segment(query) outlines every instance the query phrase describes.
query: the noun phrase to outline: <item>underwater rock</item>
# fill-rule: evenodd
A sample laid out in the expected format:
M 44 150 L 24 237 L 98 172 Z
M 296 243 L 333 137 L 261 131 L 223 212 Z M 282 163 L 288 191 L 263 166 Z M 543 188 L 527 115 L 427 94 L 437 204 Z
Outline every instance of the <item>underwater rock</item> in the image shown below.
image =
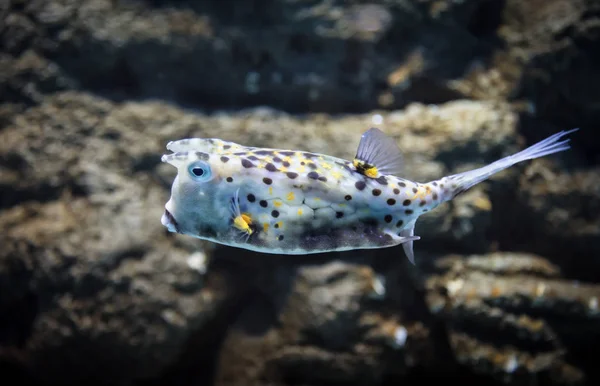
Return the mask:
M 416 368 L 441 368 L 437 358 L 453 358 L 440 353 L 440 341 L 422 296 L 399 252 L 393 249 L 370 254 L 355 251 L 335 256 L 341 259 L 365 259 L 348 263 L 322 263 L 332 256 L 320 256 L 322 266 L 307 262 L 306 258 L 276 259 L 166 233 L 159 221 L 173 172 L 158 161 L 168 140 L 192 136 L 219 137 L 250 145 L 303 149 L 351 158 L 364 128 L 377 125 L 393 137 L 405 153 L 407 177 L 424 180 L 488 163 L 523 146 L 516 132 L 518 117 L 506 103 L 458 101 L 437 106 L 412 104 L 404 110 L 345 116 L 307 115 L 301 118 L 268 108 L 245 109 L 237 113 L 189 111 L 159 102 L 113 102 L 81 92 L 65 92 L 46 98 L 43 104 L 16 113 L 0 131 L 1 202 L 0 225 L 7 243 L 16 243 L 21 253 L 6 252 L 4 259 L 14 292 L 8 291 L 1 307 L 8 309 L 28 309 L 27 321 L 18 318 L 8 326 L 21 326 L 19 342 L 11 343 L 25 367 L 47 380 L 83 380 L 101 374 L 125 380 L 156 378 L 173 381 L 185 374 L 199 379 L 198 358 L 212 357 L 201 368 L 205 372 L 217 360 L 216 380 L 225 385 L 247 371 L 276 379 L 303 375 L 307 383 L 349 380 L 357 375 L 356 365 L 370 383 L 388 376 L 404 377 Z M 484 253 L 493 248 L 493 215 L 519 203 L 502 199 L 505 190 L 529 187 L 518 167 L 465 194 L 454 203 L 429 214 L 431 220 L 416 224 L 423 241 L 415 244 L 418 266 L 433 252 L 451 249 L 464 253 Z M 387 295 L 394 303 L 370 309 L 367 303 L 380 296 L 382 271 Z M 520 211 L 520 219 L 505 217 L 499 224 L 508 230 L 529 213 L 527 209 Z M 220 261 L 205 269 L 202 256 Z M 220 338 L 225 336 L 220 357 L 214 354 Z M 561 159 L 545 159 L 541 162 L 561 167 Z M 305 375 L 314 364 L 323 371 Z M 253 262 L 260 267 L 254 272 L 244 267 Z M 376 269 L 376 262 L 388 262 L 386 269 Z M 264 362 L 258 353 L 270 353 Z M 78 369 L 66 372 L 62 366 Z M 257 293 L 255 301 L 246 297 Z
M 1 133 L 0 152 L 9 162 L 6 172 L 0 176 L 0 186 L 10 187 L 3 196 L 3 205 L 8 207 L 24 199 L 55 199 L 65 192 L 92 197 L 109 192 L 126 179 L 148 188 L 170 187 L 173 171 L 159 161 L 167 141 L 193 136 L 223 138 L 247 145 L 307 150 L 352 159 L 361 134 L 370 126 L 378 126 L 397 141 L 405 156 L 405 176 L 422 182 L 485 164 L 516 151 L 519 138 L 516 132 L 518 117 L 508 105 L 495 102 L 457 101 L 438 106 L 411 104 L 405 110 L 338 117 L 314 114 L 301 119 L 279 111 L 265 108 L 249 109 L 234 113 L 194 113 L 156 102 L 118 104 L 82 93 L 66 92 L 47 99 L 45 103 L 18 116 Z M 488 237 L 494 204 L 485 189 L 489 184 L 485 183 L 424 217 L 417 224 L 416 229 L 424 241 L 415 244 L 417 249 L 452 247 L 460 252 L 485 252 L 491 242 Z M 506 185 L 505 180 L 514 181 L 516 171 L 508 170 L 492 180 L 495 184 Z M 318 130 L 322 134 L 317 138 L 312 134 Z M 165 203 L 161 203 L 152 210 L 159 210 Z
M 562 277 L 559 267 L 536 255 L 517 253 L 496 253 L 482 256 L 450 256 L 438 259 L 430 265 L 425 283 L 427 303 L 431 312 L 443 320 L 451 348 L 457 361 L 477 372 L 488 374 L 501 381 L 511 384 L 538 382 L 542 384 L 582 384 L 586 381 L 593 385 L 598 377 L 593 359 L 589 357 L 589 349 L 600 342 L 600 310 L 597 303 L 600 298 L 600 285 L 571 280 Z M 591 375 L 592 379 L 586 379 L 585 373 Z
M 598 347 L 597 308 L 600 239 L 598 107 L 598 1 L 588 0 L 462 0 L 387 1 L 376 4 L 323 1 L 274 0 L 238 3 L 153 0 L 8 0 L 0 2 L 0 370 L 8 363 L 50 383 L 157 384 L 249 384 L 416 383 L 442 374 L 464 384 L 480 384 L 496 379 L 509 383 L 540 380 L 553 384 L 600 381 L 589 347 Z M 250 145 L 303 149 L 351 158 L 362 133 L 374 125 L 393 136 L 405 155 L 407 177 L 421 181 L 483 165 L 524 147 L 558 130 L 579 127 L 571 151 L 513 167 L 420 219 L 416 228 L 422 239 L 415 244 L 417 267 L 409 267 L 398 249 L 281 260 L 167 234 L 159 220 L 174 171 L 159 161 L 168 141 L 189 136 L 215 136 Z M 454 257 L 431 264 L 431 260 L 450 251 L 479 258 Z M 524 251 L 544 256 L 491 254 L 495 250 Z M 428 275 L 425 288 L 420 285 L 419 271 Z
M 2 331 L 0 347 L 19 353 L 19 363 L 39 380 L 68 381 L 87 379 L 118 379 L 122 382 L 156 376 L 177 360 L 194 334 L 217 317 L 228 291 L 217 271 L 206 277 L 206 257 L 201 249 L 193 253 L 168 241 L 161 226 L 156 225 L 156 208 L 160 208 L 162 195 L 157 189 L 148 190 L 131 181 L 120 180 L 107 170 L 97 177 L 111 179 L 111 192 L 84 197 L 63 194 L 60 198 L 46 202 L 27 202 L 3 211 L 0 217 L 0 227 L 3 231 L 0 264 Z
M 324 256 L 316 257 L 312 263 L 296 264 L 269 264 L 269 268 L 261 269 L 265 279 L 261 281 L 260 294 L 249 297 L 226 337 L 219 358 L 219 371 L 216 377 L 216 385 L 237 385 L 242 378 L 244 385 L 285 384 L 289 381 L 306 384 L 379 384 L 388 375 L 405 376 L 415 366 L 431 365 L 434 361 L 433 343 L 427 326 L 415 317 L 425 310 L 420 298 L 411 286 L 411 280 L 401 266 L 388 259 L 376 269 L 367 265 L 382 255 L 378 252 L 335 254 L 343 260 L 323 262 Z M 272 267 L 274 272 L 266 273 Z

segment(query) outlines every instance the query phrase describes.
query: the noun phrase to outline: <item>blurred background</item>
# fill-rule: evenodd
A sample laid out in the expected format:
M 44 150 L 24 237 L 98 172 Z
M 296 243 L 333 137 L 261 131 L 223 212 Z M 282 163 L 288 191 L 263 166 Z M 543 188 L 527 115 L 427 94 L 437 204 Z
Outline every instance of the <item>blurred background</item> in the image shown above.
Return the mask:
M 376 1 L 308 0 L 171 1 L 163 0 L 1 0 L 0 5 L 0 379 L 1 384 L 68 385 L 315 385 L 414 385 L 443 378 L 467 385 L 599 385 L 600 308 L 600 0 L 387 0 Z M 416 267 L 407 262 L 401 248 L 301 256 L 263 255 L 168 233 L 159 221 L 176 171 L 159 161 L 168 141 L 189 137 L 216 137 L 252 146 L 300 149 L 352 159 L 362 132 L 375 125 L 396 140 L 406 159 L 406 178 L 423 181 L 481 166 L 517 151 L 557 131 L 579 127 L 569 151 L 517 165 L 421 218 L 416 227 Z

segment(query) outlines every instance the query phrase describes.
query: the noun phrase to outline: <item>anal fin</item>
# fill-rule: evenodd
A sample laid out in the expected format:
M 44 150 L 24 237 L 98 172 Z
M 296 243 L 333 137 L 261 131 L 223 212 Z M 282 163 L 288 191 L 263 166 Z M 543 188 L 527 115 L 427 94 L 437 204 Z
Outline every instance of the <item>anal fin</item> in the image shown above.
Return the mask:
M 413 238 L 408 241 L 402 244 L 405 253 L 409 261 L 415 266 L 415 260 L 413 246 L 413 240 L 418 240 L 421 238 L 414 235 L 415 220 L 407 225 L 408 226 L 399 232 L 400 237 L 409 238 Z
M 416 236 L 412 233 L 414 233 L 414 225 L 410 230 L 406 229 L 402 230 L 398 235 L 390 231 L 385 233 L 391 236 L 394 241 L 398 244 L 402 244 L 404 251 L 408 258 L 410 262 L 414 265 L 413 241 L 420 240 L 420 236 Z

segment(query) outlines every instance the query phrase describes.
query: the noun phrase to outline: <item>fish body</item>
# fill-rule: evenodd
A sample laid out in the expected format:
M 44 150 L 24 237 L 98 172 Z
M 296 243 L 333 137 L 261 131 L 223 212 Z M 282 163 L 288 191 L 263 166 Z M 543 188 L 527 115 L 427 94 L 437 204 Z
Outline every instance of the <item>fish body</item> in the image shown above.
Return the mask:
M 568 149 L 567 140 L 560 140 L 563 136 L 576 130 L 558 133 L 518 153 L 481 168 L 425 183 L 414 182 L 397 176 L 402 172 L 402 156 L 394 141 L 375 127 L 364 133 L 353 161 L 305 151 L 251 147 L 214 138 L 192 138 L 171 142 L 166 146 L 173 153 L 164 155 L 161 160 L 176 167 L 178 172 L 172 184 L 171 196 L 165 207 L 161 222 L 169 231 L 184 234 L 222 244 L 266 253 L 285 254 L 300 254 L 389 247 L 402 244 L 409 260 L 414 263 L 413 241 L 420 239 L 414 235 L 415 223 L 419 217 L 494 174 L 517 163 Z

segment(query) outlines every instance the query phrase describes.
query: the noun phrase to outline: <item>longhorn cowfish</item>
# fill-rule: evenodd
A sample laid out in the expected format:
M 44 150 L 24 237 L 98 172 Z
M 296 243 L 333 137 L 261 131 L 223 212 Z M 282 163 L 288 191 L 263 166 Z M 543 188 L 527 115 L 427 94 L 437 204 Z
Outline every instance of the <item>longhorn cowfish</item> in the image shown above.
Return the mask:
M 413 242 L 420 239 L 414 232 L 416 222 L 419 217 L 493 175 L 517 163 L 567 150 L 569 140 L 562 137 L 577 130 L 561 131 L 517 153 L 477 169 L 447 176 L 431 182 L 421 183 L 399 177 L 402 170 L 402 155 L 394 141 L 377 128 L 371 128 L 362 135 L 353 161 L 305 151 L 250 147 L 214 138 L 194 138 L 168 142 L 167 149 L 173 152 L 162 156 L 162 161 L 175 166 L 177 171 L 161 222 L 168 230 L 221 244 L 267 253 L 294 255 L 347 250 L 380 248 L 402 245 L 407 258 L 414 264 Z

